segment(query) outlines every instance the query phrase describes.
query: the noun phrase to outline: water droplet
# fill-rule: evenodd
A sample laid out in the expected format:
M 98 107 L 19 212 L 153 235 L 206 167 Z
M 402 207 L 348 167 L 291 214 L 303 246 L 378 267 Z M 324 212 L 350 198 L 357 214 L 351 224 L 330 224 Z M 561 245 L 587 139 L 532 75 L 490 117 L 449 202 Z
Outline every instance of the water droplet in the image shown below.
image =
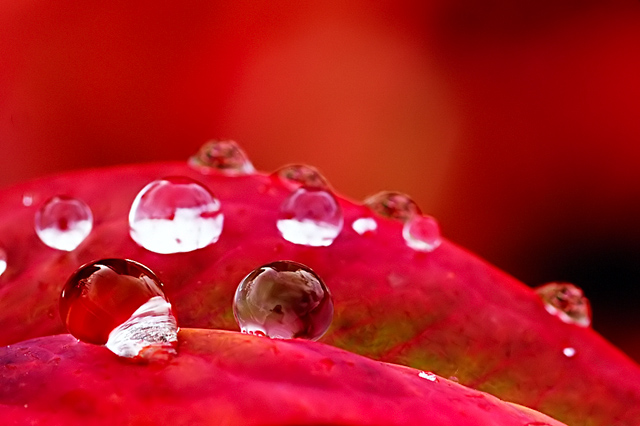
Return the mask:
M 591 310 L 589 301 L 584 295 L 581 289 L 574 285 L 569 283 L 562 283 L 552 282 L 536 288 L 535 290 L 543 302 L 547 311 L 551 314 L 556 316 L 566 323 L 587 327 L 591 324 Z
M 575 348 L 571 347 L 567 347 L 563 349 L 563 353 L 566 357 L 570 358 L 576 355 L 576 351 Z
M 377 228 L 377 223 L 374 218 L 369 217 L 360 218 L 355 220 L 352 224 L 352 228 L 357 234 L 362 235 L 374 232 Z
M 406 244 L 411 248 L 418 251 L 431 252 L 440 246 L 442 241 L 438 221 L 431 216 L 425 215 L 416 215 L 405 222 L 402 233 Z
M 399 192 L 383 191 L 367 198 L 364 202 L 368 207 L 381 216 L 388 218 L 405 221 L 413 216 L 422 213 L 417 205 L 408 195 Z
M 418 373 L 419 377 L 426 379 L 433 382 L 439 382 L 438 377 L 434 374 L 435 373 L 422 371 Z
M 23 206 L 28 207 L 32 206 L 34 200 L 32 195 L 28 193 L 24 193 L 26 194 L 23 194 L 22 201 Z
M 284 239 L 295 244 L 311 246 L 330 246 L 341 231 L 343 226 L 343 218 L 342 211 L 335 198 L 331 193 L 323 189 L 301 187 L 292 193 L 283 203 L 281 207 L 277 227 Z
M 162 284 L 152 271 L 137 262 L 123 259 L 104 259 L 81 266 L 67 281 L 63 289 L 60 300 L 60 311 L 62 319 L 70 333 L 80 341 L 105 346 L 119 356 L 133 358 L 154 358 L 158 355 L 174 354 L 177 341 L 177 323 L 162 289 Z
M 310 188 L 328 188 L 328 182 L 316 168 L 306 165 L 295 164 L 283 166 L 274 173 L 287 188 L 293 191 L 301 186 L 303 186 Z
M 7 265 L 7 256 L 6 251 L 2 248 L 0 246 L 0 276 L 6 271 Z
M 218 141 L 213 140 L 204 144 L 196 154 L 189 159 L 189 165 L 205 174 L 214 173 L 220 173 L 231 176 L 245 175 L 254 173 L 255 169 L 245 152 L 239 146 L 235 141 L 228 140 Z
M 91 209 L 81 200 L 65 196 L 55 196 L 50 199 L 36 212 L 35 219 L 35 229 L 38 236 L 44 244 L 54 249 L 66 251 L 73 251 L 90 234 L 93 224 L 93 220 Z
M 223 228 L 223 216 L 219 200 L 205 187 L 196 181 L 185 177 L 168 177 L 151 182 L 141 190 L 133 202 L 129 216 L 130 234 L 133 240 L 141 246 L 150 251 L 163 254 L 183 252 L 187 252 L 206 247 L 218 240 Z
M 265 335 L 274 338 L 303 338 L 311 340 L 318 340 L 328 329 L 333 317 L 333 302 L 329 291 L 318 275 L 305 265 L 291 261 L 278 261 L 257 268 L 243 279 L 235 294 L 233 308 L 235 318 L 243 333 Z

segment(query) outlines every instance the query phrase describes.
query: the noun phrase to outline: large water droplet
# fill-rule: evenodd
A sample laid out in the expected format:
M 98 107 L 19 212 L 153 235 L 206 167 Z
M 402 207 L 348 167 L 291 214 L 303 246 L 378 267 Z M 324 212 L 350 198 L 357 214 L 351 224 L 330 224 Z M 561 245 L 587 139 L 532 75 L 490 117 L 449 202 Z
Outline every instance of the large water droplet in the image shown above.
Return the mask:
M 35 229 L 38 236 L 44 244 L 54 249 L 66 251 L 73 251 L 90 234 L 93 224 L 93 218 L 90 207 L 81 200 L 65 196 L 55 196 L 48 200 L 35 214 Z
M 196 181 L 185 177 L 169 177 L 151 182 L 140 191 L 133 203 L 129 215 L 130 235 L 135 242 L 150 251 L 163 254 L 194 251 L 216 242 L 219 238 L 223 227 L 223 217 L 219 200 L 206 188 Z
M 7 256 L 6 251 L 2 248 L 0 246 L 0 276 L 6 271 L 7 265 Z
M 399 192 L 383 191 L 367 198 L 364 202 L 364 204 L 381 216 L 393 219 L 405 221 L 413 216 L 422 213 L 417 205 L 408 195 Z
M 175 353 L 175 348 L 177 341 L 177 323 L 162 289 L 162 284 L 152 271 L 137 262 L 123 259 L 103 259 L 82 266 L 70 277 L 63 288 L 60 300 L 60 311 L 62 319 L 71 335 L 84 342 L 105 346 L 118 355 L 131 358 L 138 357 L 146 358 Z
M 243 333 L 264 335 L 274 338 L 303 338 L 316 341 L 326 332 L 332 320 L 333 314 L 333 302 L 328 289 L 318 275 L 308 267 L 299 263 L 290 261 L 278 261 L 257 268 L 243 279 L 235 294 L 233 308 L 235 318 Z
M 281 182 L 290 190 L 294 190 L 302 186 L 310 188 L 328 188 L 328 182 L 316 168 L 307 165 L 293 164 L 284 166 L 276 171 L 274 175 L 278 177 Z
M 277 227 L 284 239 L 295 244 L 311 246 L 329 246 L 341 232 L 343 225 L 343 216 L 342 211 L 335 198 L 331 193 L 323 189 L 301 187 L 292 193 L 283 203 L 281 207 Z
M 204 144 L 196 154 L 189 159 L 188 164 L 205 174 L 214 173 L 221 173 L 226 175 L 235 176 L 255 173 L 255 169 L 245 152 L 239 146 L 235 141 L 228 140 L 218 141 L 213 140 Z
M 413 249 L 419 251 L 430 252 L 439 247 L 442 241 L 439 226 L 436 219 L 427 215 L 415 215 L 405 222 L 402 233 L 406 244 Z
M 352 228 L 357 234 L 362 235 L 374 232 L 377 228 L 377 223 L 375 219 L 370 217 L 366 217 L 362 218 L 357 218 L 352 224 Z
M 552 282 L 536 288 L 535 290 L 542 300 L 547 311 L 551 314 L 556 316 L 566 323 L 587 327 L 591 324 L 591 310 L 589 301 L 584 295 L 581 289 L 570 283 L 562 283 Z

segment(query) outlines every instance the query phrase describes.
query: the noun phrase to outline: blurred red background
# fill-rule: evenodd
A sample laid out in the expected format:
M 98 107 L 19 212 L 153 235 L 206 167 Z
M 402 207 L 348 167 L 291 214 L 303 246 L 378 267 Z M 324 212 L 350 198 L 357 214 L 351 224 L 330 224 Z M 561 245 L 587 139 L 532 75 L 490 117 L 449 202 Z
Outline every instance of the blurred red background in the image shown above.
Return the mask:
M 289 162 L 305 162 L 319 167 L 340 192 L 356 200 L 386 188 L 410 193 L 424 210 L 439 218 L 445 236 L 475 252 L 532 286 L 561 279 L 581 285 L 593 303 L 595 329 L 640 361 L 640 46 L 640 2 L 549 0 L 511 2 L 496 0 L 322 2 L 322 6 L 290 1 L 218 2 L 81 2 L 7 1 L 0 4 L 0 186 L 63 170 L 125 163 L 186 159 L 210 138 L 232 138 L 240 142 L 259 169 L 269 171 Z

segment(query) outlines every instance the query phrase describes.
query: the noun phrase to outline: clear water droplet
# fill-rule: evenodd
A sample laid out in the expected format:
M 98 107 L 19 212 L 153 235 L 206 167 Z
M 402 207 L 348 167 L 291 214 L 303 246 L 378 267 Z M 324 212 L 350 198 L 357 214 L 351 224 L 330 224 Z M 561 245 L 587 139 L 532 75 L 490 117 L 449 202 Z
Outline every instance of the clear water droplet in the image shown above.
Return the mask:
M 243 333 L 263 335 L 273 338 L 302 338 L 312 340 L 318 340 L 328 329 L 333 317 L 333 302 L 329 291 L 318 275 L 305 265 L 291 261 L 278 261 L 257 268 L 243 279 L 235 294 L 233 308 L 234 316 Z
M 556 316 L 566 323 L 587 327 L 591 324 L 591 310 L 589 301 L 584 295 L 582 290 L 573 284 L 553 282 L 535 288 L 535 291 L 543 302 L 547 311 L 551 314 Z
M 420 377 L 433 382 L 439 382 L 438 378 L 437 377 L 434 373 L 430 372 L 421 371 L 418 375 Z
M 220 173 L 231 176 L 245 175 L 254 173 L 255 169 L 245 152 L 239 146 L 235 141 L 229 140 L 218 141 L 214 140 L 204 144 L 196 154 L 189 159 L 189 165 L 205 174 L 214 173 Z
M 151 182 L 140 191 L 133 203 L 129 215 L 130 235 L 135 242 L 149 251 L 165 254 L 183 252 L 188 252 L 205 247 L 216 242 L 219 238 L 223 228 L 223 216 L 219 200 L 205 187 L 197 181 L 184 177 L 168 177 Z
M 65 251 L 72 251 L 85 240 L 92 230 L 93 224 L 93 218 L 91 210 L 87 204 L 80 200 L 75 198 L 64 196 L 55 196 L 48 200 L 35 214 L 35 229 L 38 236 L 44 244 L 55 249 Z
M 390 191 L 383 191 L 367 198 L 364 202 L 365 205 L 381 216 L 388 218 L 405 221 L 413 216 L 421 213 L 420 209 L 414 201 L 407 195 L 403 193 Z
M 329 186 L 327 181 L 321 173 L 315 168 L 307 165 L 295 164 L 283 166 L 273 174 L 278 177 L 281 182 L 290 190 L 294 190 L 302 186 L 310 188 L 320 188 L 325 189 Z
M 576 355 L 576 351 L 575 348 L 571 347 L 567 347 L 563 349 L 563 353 L 566 357 L 571 358 L 575 356 Z
M 0 246 L 0 276 L 6 271 L 7 265 L 7 256 L 6 251 L 2 248 Z
M 374 232 L 377 228 L 377 223 L 375 219 L 370 217 L 366 217 L 362 218 L 357 218 L 352 224 L 352 228 L 357 234 L 362 235 Z
M 411 248 L 418 251 L 431 252 L 438 248 L 442 242 L 439 225 L 436 219 L 431 216 L 425 215 L 415 215 L 405 222 L 402 233 L 406 244 Z
M 32 206 L 34 201 L 32 194 L 26 193 L 24 195 L 23 193 L 22 202 L 23 206 L 28 207 Z
M 333 195 L 324 189 L 301 187 L 292 193 L 281 205 L 277 227 L 284 239 L 295 244 L 311 246 L 330 246 L 341 231 L 343 226 L 343 216 L 341 208 Z
M 80 341 L 100 345 L 104 345 L 116 354 L 123 357 L 149 359 L 174 354 L 177 341 L 177 323 L 162 289 L 162 284 L 155 274 L 143 265 L 133 261 L 124 259 L 103 259 L 82 266 L 70 277 L 63 288 L 60 300 L 60 311 L 62 319 L 70 333 Z

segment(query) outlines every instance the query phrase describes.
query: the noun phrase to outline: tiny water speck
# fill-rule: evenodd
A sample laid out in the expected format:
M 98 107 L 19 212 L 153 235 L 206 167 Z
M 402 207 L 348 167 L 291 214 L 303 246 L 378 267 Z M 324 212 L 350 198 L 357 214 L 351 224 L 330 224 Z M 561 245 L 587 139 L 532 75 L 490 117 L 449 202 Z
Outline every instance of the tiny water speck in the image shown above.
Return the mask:
M 277 261 L 257 268 L 243 279 L 236 291 L 233 304 L 234 316 L 243 333 L 286 339 L 298 338 L 317 340 L 326 332 L 332 321 L 334 309 L 330 292 L 319 276 L 307 266 L 293 261 Z
M 196 154 L 189 159 L 188 164 L 192 167 L 204 174 L 215 173 L 219 173 L 231 176 L 236 176 L 256 173 L 253 165 L 246 154 L 235 141 L 229 140 L 215 140 L 205 143 Z
M 535 291 L 541 299 L 544 304 L 546 310 L 551 314 L 556 316 L 564 322 L 570 324 L 574 324 L 583 327 L 589 327 L 591 323 L 591 311 L 590 304 L 580 288 L 570 283 L 562 282 L 553 282 L 535 288 Z
M 294 190 L 302 186 L 313 188 L 321 188 L 325 189 L 329 186 L 327 181 L 321 173 L 315 168 L 311 166 L 300 164 L 285 165 L 273 173 L 289 190 Z
M 92 230 L 93 224 L 93 218 L 91 210 L 88 205 L 81 200 L 66 196 L 54 196 L 43 204 L 39 210 L 35 213 L 35 229 L 36 233 L 42 242 L 48 246 L 55 249 L 65 251 L 72 251 L 76 248 L 85 240 Z
M 422 378 L 433 382 L 439 382 L 438 378 L 437 377 L 434 373 L 430 372 L 421 371 L 418 375 Z
M 184 177 L 169 177 L 151 182 L 141 190 L 132 204 L 129 216 L 130 234 L 133 240 L 141 246 L 150 251 L 163 254 L 187 252 L 203 248 L 218 241 L 222 232 L 224 219 L 219 200 L 205 187 L 197 181 Z
M 370 217 L 362 217 L 364 218 L 359 218 L 355 220 L 352 224 L 352 228 L 357 234 L 362 235 L 374 232 L 378 227 L 377 223 L 375 219 Z
M 566 357 L 571 358 L 575 356 L 576 355 L 576 351 L 575 348 L 571 347 L 567 347 L 563 349 L 563 353 Z
M 22 202 L 23 206 L 28 207 L 32 206 L 33 202 L 34 202 L 33 197 L 31 194 L 24 194 L 22 198 Z
M 104 345 L 118 356 L 151 360 L 174 355 L 177 342 L 177 324 L 170 305 L 164 294 L 160 280 L 153 272 L 143 265 L 127 259 L 104 259 L 81 266 L 67 281 L 60 296 L 60 313 L 63 321 L 70 333 L 79 340 L 91 344 Z
M 438 248 L 442 242 L 439 225 L 436 219 L 427 215 L 415 215 L 406 221 L 403 226 L 402 235 L 407 245 L 414 250 L 426 252 L 431 252 Z
M 6 271 L 7 265 L 7 256 L 6 251 L 2 248 L 0 246 L 0 276 Z
M 287 198 L 283 202 L 280 209 L 279 217 L 276 224 L 283 238 L 291 243 L 309 246 L 330 246 L 343 229 L 343 216 L 342 211 L 334 196 L 330 192 L 323 189 L 302 187 L 296 190 Z
M 382 191 L 365 199 L 364 204 L 379 215 L 383 217 L 404 221 L 408 220 L 415 215 L 422 214 L 417 204 L 407 195 L 403 193 L 391 191 Z

